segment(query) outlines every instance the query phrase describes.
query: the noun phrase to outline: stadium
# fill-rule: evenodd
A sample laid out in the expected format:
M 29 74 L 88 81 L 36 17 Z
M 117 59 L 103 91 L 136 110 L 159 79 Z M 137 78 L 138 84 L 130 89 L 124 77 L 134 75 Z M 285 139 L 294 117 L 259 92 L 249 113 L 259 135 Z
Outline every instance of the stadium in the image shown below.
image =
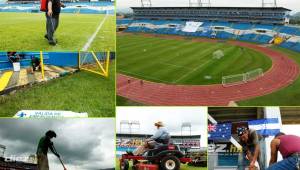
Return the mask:
M 207 164 L 207 157 L 206 155 L 207 151 L 206 147 L 201 147 L 200 145 L 201 135 L 192 135 L 186 132 L 185 132 L 181 135 L 172 135 L 171 138 L 171 142 L 180 147 L 181 151 L 183 151 L 189 155 L 193 158 L 193 163 L 191 163 L 187 165 L 183 165 L 182 164 L 181 169 L 199 169 L 201 167 L 206 167 L 202 169 L 208 169 L 206 168 Z M 134 123 L 136 124 L 129 123 L 131 122 L 122 121 L 120 126 L 123 126 L 123 131 L 120 131 L 120 133 L 117 133 L 116 140 L 116 153 L 117 158 L 120 158 L 122 154 L 126 153 L 126 151 L 131 151 L 135 150 L 138 146 L 142 145 L 145 140 L 146 139 L 153 136 L 149 134 L 135 133 L 139 131 L 140 130 L 136 128 L 133 132 L 132 127 L 137 125 L 140 126 L 138 121 Z M 181 128 L 185 128 L 187 127 L 181 126 Z M 117 169 L 120 166 L 116 165 Z M 127 129 L 132 129 L 129 131 Z
M 117 21 L 117 46 L 119 62 L 117 64 L 117 83 L 118 105 L 195 105 L 222 106 L 229 105 L 233 106 L 242 105 L 299 105 L 298 89 L 299 75 L 300 30 L 298 26 L 289 24 L 291 9 L 277 6 L 277 1 L 262 1 L 261 7 L 228 7 L 216 6 L 208 1 L 189 1 L 190 7 L 176 7 L 156 6 L 149 0 L 144 0 L 141 7 L 131 7 L 133 14 L 128 17 L 120 15 Z
M 49 51 L 72 51 L 76 50 L 89 51 L 115 51 L 115 29 L 116 25 L 114 1 L 110 0 L 88 1 L 85 0 L 75 1 L 70 0 L 62 1 L 67 7 L 61 9 L 60 22 L 55 35 L 59 43 L 55 46 L 50 46 L 44 38 L 46 23 L 45 13 L 40 11 L 40 0 L 5 0 L 0 2 L 0 15 L 1 19 L 0 24 L 1 35 L 0 46 L 0 51 L 10 51 L 14 50 L 21 51 L 38 51 L 42 50 Z
M 115 68 L 115 53 L 111 52 L 45 52 L 0 52 L 0 105 L 1 107 L 0 116 L 5 117 L 29 117 L 30 114 L 22 110 L 62 110 L 83 113 L 90 117 L 111 116 L 115 114 L 115 76 L 114 72 Z M 48 113 L 42 114 L 36 111 L 36 118 L 61 116 Z
M 243 126 L 254 130 L 263 137 L 260 143 L 260 148 L 262 152 L 262 161 L 265 166 L 265 169 L 268 168 L 271 153 L 270 144 L 275 135 L 280 132 L 283 132 L 287 134 L 300 136 L 299 135 L 298 131 L 292 129 L 297 129 L 299 122 L 297 118 L 299 115 L 299 108 L 293 107 L 229 107 L 225 108 L 219 107 L 209 107 L 208 110 L 208 144 L 208 170 L 232 170 L 241 169 L 239 161 L 241 158 L 241 145 L 240 145 L 237 133 L 237 128 Z M 278 155 L 278 161 L 282 160 L 281 156 Z M 264 169 L 264 168 L 259 167 L 260 169 Z
M 29 156 L 27 159 L 26 157 L 26 161 L 17 160 L 13 160 L 10 158 L 8 158 L 4 157 L 6 148 L 6 146 L 0 144 L 0 169 L 5 169 L 3 170 L 9 169 L 22 170 L 26 169 L 31 170 L 37 170 L 37 164 L 36 157 L 35 155 Z

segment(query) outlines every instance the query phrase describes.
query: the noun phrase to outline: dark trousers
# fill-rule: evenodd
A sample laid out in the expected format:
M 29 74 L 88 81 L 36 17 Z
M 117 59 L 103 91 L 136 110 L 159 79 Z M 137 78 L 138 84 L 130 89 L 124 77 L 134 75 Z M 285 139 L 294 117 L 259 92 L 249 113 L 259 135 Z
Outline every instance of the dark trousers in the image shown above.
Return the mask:
M 260 153 L 258 157 L 258 159 L 257 161 L 260 167 L 260 170 L 263 170 L 267 169 L 265 167 L 265 150 L 264 140 L 265 142 L 264 138 L 260 140 L 259 139 Z M 246 170 L 244 169 L 250 165 L 250 161 L 247 159 L 246 158 L 246 151 L 244 152 L 242 152 L 239 157 L 238 164 L 238 170 Z M 251 153 L 252 157 L 254 154 L 255 150 L 255 146 L 254 146 L 250 148 L 248 148 Z
M 32 65 L 33 71 L 36 71 L 38 68 L 40 71 L 40 59 L 38 58 L 33 58 L 32 61 Z
M 47 33 L 46 34 L 49 42 L 55 42 L 54 38 L 54 34 L 59 24 L 59 14 L 54 15 L 54 13 L 51 17 L 47 15 L 47 12 L 46 15 L 46 29 Z

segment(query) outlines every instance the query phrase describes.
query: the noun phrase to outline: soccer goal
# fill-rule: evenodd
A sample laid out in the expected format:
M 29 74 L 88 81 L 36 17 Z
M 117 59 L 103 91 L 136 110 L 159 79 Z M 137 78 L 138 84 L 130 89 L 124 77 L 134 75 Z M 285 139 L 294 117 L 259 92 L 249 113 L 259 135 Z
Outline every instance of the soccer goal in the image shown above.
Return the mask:
M 224 76 L 222 78 L 222 85 L 225 87 L 236 85 L 245 83 L 246 81 L 246 75 L 244 74 L 238 74 L 234 75 Z
M 262 76 L 263 76 L 263 69 L 259 68 L 254 70 L 253 70 L 246 73 L 245 72 L 246 76 L 246 80 L 249 81 L 254 80 Z
M 214 52 L 213 53 L 213 59 L 222 59 L 220 58 L 224 57 L 224 52 L 222 50 L 218 50 Z
M 78 62 L 79 66 L 79 70 L 83 70 L 88 71 L 93 73 L 98 74 L 102 76 L 107 77 L 109 76 L 109 68 L 110 58 L 110 54 L 109 50 L 108 52 L 84 52 L 80 51 L 79 53 Z
M 233 75 L 225 76 L 222 77 L 222 85 L 225 87 L 236 85 L 242 84 L 247 82 L 252 81 L 258 78 L 264 76 L 263 69 L 259 68 L 257 69 L 253 70 L 245 73 Z

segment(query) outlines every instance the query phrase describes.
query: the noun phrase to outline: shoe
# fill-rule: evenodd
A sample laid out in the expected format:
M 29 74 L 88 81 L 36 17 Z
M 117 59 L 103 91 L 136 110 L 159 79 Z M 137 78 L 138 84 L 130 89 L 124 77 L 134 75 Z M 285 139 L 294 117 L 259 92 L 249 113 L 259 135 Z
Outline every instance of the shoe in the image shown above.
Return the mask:
M 48 40 L 49 40 L 47 35 L 48 34 L 44 35 L 44 38 Z
M 51 45 L 54 46 L 56 45 L 56 42 L 54 41 L 52 41 L 48 43 Z

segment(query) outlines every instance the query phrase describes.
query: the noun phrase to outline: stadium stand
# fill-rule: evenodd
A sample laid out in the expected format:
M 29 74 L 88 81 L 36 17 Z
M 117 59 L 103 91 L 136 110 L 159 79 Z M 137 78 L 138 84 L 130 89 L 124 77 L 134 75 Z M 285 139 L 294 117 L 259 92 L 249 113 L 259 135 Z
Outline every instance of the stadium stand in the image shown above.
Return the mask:
M 0 144 L 0 169 L 3 170 L 37 170 L 36 159 L 35 159 L 36 157 L 34 156 L 33 160 L 29 161 L 29 158 L 29 157 L 24 159 L 28 159 L 27 163 L 19 160 L 14 160 L 10 158 L 4 157 L 5 149 L 6 151 L 6 146 Z M 22 159 L 23 161 L 24 157 L 15 157 L 14 155 L 14 159 Z
M 62 8 L 62 13 L 73 13 L 94 14 L 114 14 L 114 3 L 110 1 L 101 1 L 97 2 L 65 2 L 66 8 Z M 21 12 L 32 13 L 36 13 L 40 12 L 40 3 L 36 1 L 30 1 L 26 2 L 22 1 L 9 1 L 9 2 L 2 4 L 0 4 L 0 12 Z
M 37 168 L 36 164 L 27 163 L 18 161 L 5 161 L 5 159 L 4 158 L 0 158 L 0 169 L 7 170 L 25 170 L 23 169 L 30 170 L 37 170 Z
M 146 134 L 123 134 L 118 133 L 117 136 L 117 155 L 119 156 L 129 150 L 133 150 L 140 145 L 142 145 L 144 140 L 152 135 Z M 179 136 L 173 136 L 175 135 L 171 136 L 171 140 L 170 142 L 175 144 L 179 146 L 182 149 L 200 149 L 200 140 L 201 136 L 199 135 Z
M 131 19 L 118 19 L 117 21 L 117 25 L 122 26 L 127 26 L 131 24 L 133 20 Z
M 264 8 L 258 7 L 132 7 L 134 14 L 134 19 L 160 19 L 167 20 L 202 21 L 219 21 L 224 22 L 222 21 L 239 22 L 241 23 L 246 22 L 264 24 L 275 24 L 282 25 L 286 23 L 288 14 L 291 10 L 285 8 L 279 7 L 262 7 Z
M 242 41 L 246 41 L 263 44 L 275 44 L 288 49 L 300 52 L 300 28 L 289 24 L 289 14 L 291 10 L 281 7 L 199 7 L 132 7 L 133 13 L 133 19 L 117 19 L 117 26 L 126 25 L 125 32 L 142 32 L 160 34 L 169 34 L 187 36 L 226 39 L 234 39 Z

